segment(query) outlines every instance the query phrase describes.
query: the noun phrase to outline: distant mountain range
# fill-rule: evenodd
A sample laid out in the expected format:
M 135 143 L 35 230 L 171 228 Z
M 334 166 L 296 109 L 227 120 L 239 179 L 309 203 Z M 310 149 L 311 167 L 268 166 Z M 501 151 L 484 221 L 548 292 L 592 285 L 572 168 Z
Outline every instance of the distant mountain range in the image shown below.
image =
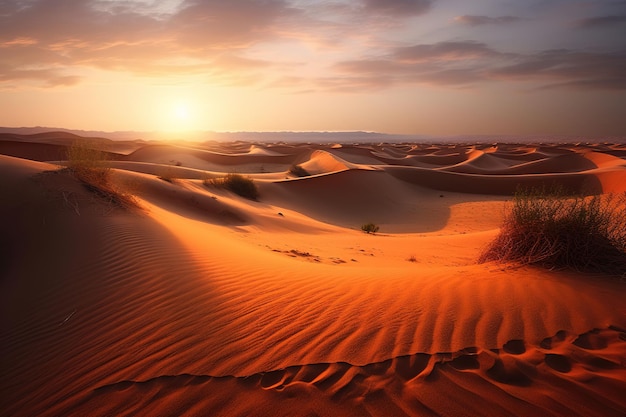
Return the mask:
M 210 141 L 284 142 L 315 143 L 368 143 L 391 142 L 449 143 L 522 142 L 565 142 L 569 143 L 584 142 L 599 142 L 626 143 L 626 136 L 618 137 L 596 137 L 541 135 L 466 135 L 444 136 L 420 135 L 404 135 L 362 131 L 334 132 L 294 132 L 290 131 L 272 132 L 219 132 L 203 131 L 181 134 L 154 132 L 122 131 L 108 132 L 103 131 L 70 129 L 36 126 L 38 127 L 0 127 L 0 134 L 38 135 L 53 132 L 62 132 L 67 135 L 74 135 L 82 137 L 103 138 L 114 140 L 152 140 L 179 139 L 199 142 Z
M 429 138 L 425 136 L 415 135 L 399 135 L 371 132 L 356 131 L 348 132 L 226 132 L 197 131 L 182 134 L 155 132 L 121 131 L 110 132 L 90 130 L 81 130 L 38 126 L 36 127 L 0 127 L 0 133 L 27 135 L 38 135 L 43 133 L 58 132 L 85 137 L 107 138 L 113 140 L 149 140 L 180 139 L 194 141 L 233 141 L 290 142 L 378 142 L 423 141 Z

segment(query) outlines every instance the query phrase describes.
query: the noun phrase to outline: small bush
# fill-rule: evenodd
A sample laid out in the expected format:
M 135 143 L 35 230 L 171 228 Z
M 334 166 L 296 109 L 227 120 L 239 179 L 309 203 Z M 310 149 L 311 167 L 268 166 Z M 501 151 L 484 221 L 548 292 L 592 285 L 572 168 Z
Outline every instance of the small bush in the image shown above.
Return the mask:
M 108 158 L 106 152 L 89 147 L 89 143 L 85 141 L 76 141 L 67 150 L 67 165 L 70 172 L 90 191 L 105 200 L 111 205 L 126 208 L 138 207 L 132 196 L 118 189 L 111 181 L 111 169 L 105 164 Z
M 513 261 L 525 264 L 537 264 L 560 268 L 565 267 L 583 271 L 595 271 L 617 274 L 626 273 L 626 194 L 618 197 L 611 195 L 584 197 L 568 197 L 558 191 L 535 190 L 516 193 L 512 209 L 506 216 L 500 233 L 481 255 L 478 262 L 497 261 Z
M 372 233 L 372 234 L 378 232 L 379 228 L 380 227 L 372 223 L 368 223 L 361 226 L 361 230 L 369 234 Z
M 67 150 L 67 157 L 68 167 L 73 174 L 80 180 L 87 184 L 96 185 L 101 185 L 108 184 L 110 177 L 110 168 L 106 166 L 107 154 L 100 150 L 89 147 L 87 142 L 83 141 L 75 141 Z
M 157 177 L 161 180 L 171 183 L 173 183 L 176 177 L 175 171 L 174 170 L 172 166 L 168 166 L 162 170 L 162 174 Z
M 292 165 L 289 170 L 289 173 L 297 177 L 304 177 L 312 175 L 307 171 L 300 165 Z
M 239 174 L 229 174 L 224 177 L 204 180 L 204 184 L 226 189 L 233 192 L 238 195 L 251 200 L 258 200 L 259 196 L 259 193 L 255 183 L 251 178 L 243 176 Z

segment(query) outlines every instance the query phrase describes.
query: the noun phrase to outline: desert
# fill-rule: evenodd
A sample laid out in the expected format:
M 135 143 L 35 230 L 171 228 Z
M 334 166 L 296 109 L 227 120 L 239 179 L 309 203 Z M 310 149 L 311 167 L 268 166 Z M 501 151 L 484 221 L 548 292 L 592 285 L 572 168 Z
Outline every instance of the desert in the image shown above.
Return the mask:
M 179 143 L 97 140 L 56 132 L 32 135 L 3 134 L 0 140 L 2 335 L 1 416 L 115 415 L 340 416 L 622 416 L 626 414 L 626 289 L 623 276 L 503 262 L 477 262 L 481 252 L 497 235 L 518 187 L 559 183 L 574 192 L 598 195 L 626 193 L 626 146 L 622 144 L 516 144 L 512 143 L 432 144 L 410 143 L 347 144 L 219 142 Z M 99 193 L 68 170 L 68 149 L 78 142 L 100 151 L 119 199 Z M 229 173 L 253 180 L 259 193 L 256 199 L 246 198 L 217 185 Z M 371 222 L 380 229 L 366 234 L 360 227 Z

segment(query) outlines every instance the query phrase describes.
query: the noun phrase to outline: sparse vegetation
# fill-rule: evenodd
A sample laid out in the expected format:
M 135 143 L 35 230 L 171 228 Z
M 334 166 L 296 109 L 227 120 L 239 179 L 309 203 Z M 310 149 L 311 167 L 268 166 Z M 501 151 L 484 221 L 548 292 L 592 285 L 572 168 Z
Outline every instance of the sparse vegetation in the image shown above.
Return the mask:
M 300 165 L 292 165 L 289 170 L 289 173 L 295 176 L 300 177 L 304 177 L 312 175 L 305 169 Z
M 368 223 L 361 226 L 361 230 L 369 234 L 373 234 L 377 232 L 378 232 L 379 228 L 380 227 L 373 223 Z
M 259 196 L 259 193 L 255 183 L 251 178 L 238 174 L 231 173 L 219 178 L 205 179 L 204 184 L 208 186 L 213 186 L 226 189 L 233 192 L 238 195 L 251 200 L 258 200 Z
M 532 190 L 517 193 L 514 199 L 512 210 L 506 216 L 500 233 L 480 256 L 479 262 L 496 261 L 512 261 L 527 264 L 538 264 L 554 268 L 571 268 L 583 271 L 595 271 L 613 274 L 626 274 L 626 194 L 620 195 L 583 196 L 569 197 L 559 190 Z
M 89 146 L 89 143 L 85 141 L 77 141 L 70 146 L 67 151 L 67 163 L 68 169 L 87 189 L 105 200 L 110 204 L 120 207 L 126 208 L 135 207 L 136 203 L 132 197 L 128 194 L 115 187 L 111 180 L 111 169 L 107 166 L 106 162 L 108 158 L 106 152 Z
M 110 169 L 106 164 L 107 154 L 100 150 L 90 147 L 86 141 L 75 141 L 67 150 L 67 155 L 68 167 L 73 174 L 80 180 L 87 184 L 108 184 L 110 177 Z
M 176 177 L 173 166 L 166 166 L 168 167 L 164 168 L 162 173 L 158 178 L 164 181 L 171 183 L 173 183 Z

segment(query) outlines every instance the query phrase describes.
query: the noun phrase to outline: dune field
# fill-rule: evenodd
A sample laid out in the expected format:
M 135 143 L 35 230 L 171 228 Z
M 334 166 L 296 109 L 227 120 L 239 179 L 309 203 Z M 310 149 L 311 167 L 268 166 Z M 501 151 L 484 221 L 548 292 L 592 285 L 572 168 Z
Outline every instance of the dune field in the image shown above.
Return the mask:
M 91 140 L 55 132 L 33 135 L 0 134 L 0 215 L 1 335 L 0 416 L 626 416 L 626 284 L 621 277 L 509 264 L 476 262 L 481 252 L 496 236 L 517 187 L 560 184 L 569 191 L 588 194 L 626 193 L 626 144 L 352 144 L 169 143 Z M 105 152 L 113 187 L 134 200 L 136 206 L 125 207 L 86 187 L 66 169 L 67 147 L 79 140 Z M 231 172 L 250 177 L 258 187 L 258 200 L 246 199 L 211 182 Z M 381 227 L 374 235 L 362 232 L 361 226 L 371 222 Z

